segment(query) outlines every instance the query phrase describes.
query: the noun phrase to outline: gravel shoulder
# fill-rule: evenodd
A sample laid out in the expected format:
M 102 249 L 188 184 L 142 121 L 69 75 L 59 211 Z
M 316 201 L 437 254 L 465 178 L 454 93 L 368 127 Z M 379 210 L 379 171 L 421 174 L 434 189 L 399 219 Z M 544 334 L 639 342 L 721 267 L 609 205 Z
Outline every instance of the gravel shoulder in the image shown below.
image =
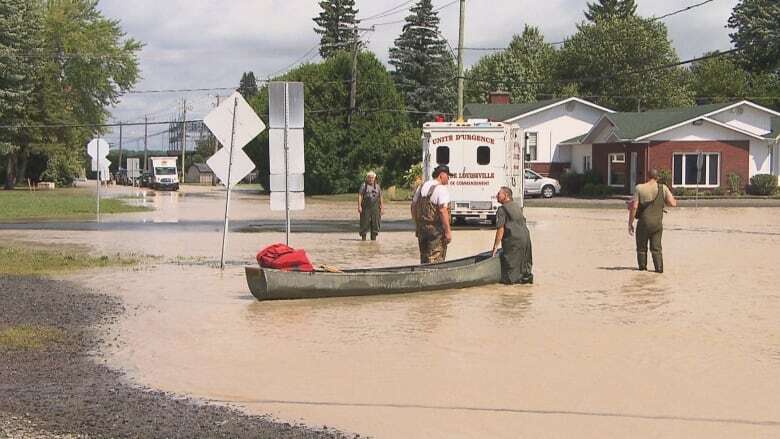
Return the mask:
M 83 292 L 71 283 L 36 277 L 0 276 L 0 418 L 0 438 L 106 438 L 110 437 L 165 438 L 334 438 L 352 437 L 323 427 L 319 430 L 278 422 L 266 417 L 249 416 L 233 408 L 190 399 L 136 386 L 126 380 L 122 372 L 107 367 L 97 352 L 102 343 L 113 342 L 101 339 L 100 326 L 113 323 L 125 311 L 118 299 L 106 295 Z

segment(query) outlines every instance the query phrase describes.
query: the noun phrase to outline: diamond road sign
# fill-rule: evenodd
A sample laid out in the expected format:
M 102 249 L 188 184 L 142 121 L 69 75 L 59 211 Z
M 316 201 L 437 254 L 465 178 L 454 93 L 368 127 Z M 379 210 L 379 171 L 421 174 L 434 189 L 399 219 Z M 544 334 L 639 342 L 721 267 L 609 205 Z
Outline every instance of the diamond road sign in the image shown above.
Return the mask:
M 208 165 L 224 185 L 231 187 L 240 181 L 256 167 L 248 156 L 241 149 L 265 129 L 265 125 L 249 105 L 239 93 L 235 92 L 204 118 L 204 123 L 224 147 L 206 161 Z M 231 139 L 233 151 L 232 166 L 229 185 L 225 183 L 228 179 L 229 153 L 231 146 Z

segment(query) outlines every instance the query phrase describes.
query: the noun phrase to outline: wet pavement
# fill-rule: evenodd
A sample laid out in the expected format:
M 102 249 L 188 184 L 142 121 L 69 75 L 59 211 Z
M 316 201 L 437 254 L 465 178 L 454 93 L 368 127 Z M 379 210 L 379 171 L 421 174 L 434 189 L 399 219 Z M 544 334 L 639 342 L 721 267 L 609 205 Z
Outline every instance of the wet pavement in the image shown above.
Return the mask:
M 146 197 L 157 211 L 110 218 L 104 224 L 180 221 L 164 226 L 94 230 L 1 230 L 2 239 L 90 245 L 96 252 L 150 255 L 149 262 L 137 268 L 77 273 L 67 279 L 118 296 L 131 311 L 110 330 L 120 343 L 107 352 L 107 361 L 143 385 L 171 392 L 238 404 L 250 413 L 269 414 L 287 421 L 329 426 L 376 437 L 776 437 L 780 434 L 780 294 L 777 284 L 777 250 L 780 246 L 779 208 L 675 209 L 665 218 L 666 274 L 635 272 L 633 241 L 627 234 L 625 209 L 527 209 L 534 247 L 536 284 L 529 286 L 493 286 L 406 295 L 258 303 L 248 292 L 241 265 L 252 263 L 256 250 L 283 239 L 281 213 L 269 211 L 266 198 L 241 193 L 234 204 L 235 231 L 259 225 L 252 233 L 230 233 L 227 258 L 233 262 L 222 274 L 213 267 L 219 256 L 223 201 L 205 188 L 200 195 Z M 416 263 L 417 252 L 406 203 L 389 204 L 384 231 L 377 242 L 361 242 L 352 229 L 354 201 L 313 200 L 304 212 L 293 213 L 292 246 L 306 248 L 314 263 L 350 267 Z M 448 257 L 455 258 L 490 249 L 494 232 L 485 225 L 457 229 Z M 215 227 L 186 227 L 190 222 L 220 225 Z

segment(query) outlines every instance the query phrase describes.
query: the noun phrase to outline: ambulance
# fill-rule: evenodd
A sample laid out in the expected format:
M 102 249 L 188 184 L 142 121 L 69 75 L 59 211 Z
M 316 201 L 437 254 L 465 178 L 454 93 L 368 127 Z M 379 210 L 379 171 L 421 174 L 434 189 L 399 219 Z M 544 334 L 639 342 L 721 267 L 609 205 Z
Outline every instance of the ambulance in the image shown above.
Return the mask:
M 524 190 L 524 156 L 522 148 L 522 129 L 508 124 L 478 119 L 471 119 L 465 122 L 428 122 L 423 125 L 422 136 L 422 159 L 423 177 L 425 181 L 430 180 L 433 169 L 439 165 L 447 165 L 451 173 L 448 187 L 451 197 L 450 212 L 453 223 L 462 223 L 468 218 L 476 218 L 495 222 L 496 211 L 499 205 L 496 199 L 497 192 L 503 185 L 512 188 L 514 199 L 522 205 Z

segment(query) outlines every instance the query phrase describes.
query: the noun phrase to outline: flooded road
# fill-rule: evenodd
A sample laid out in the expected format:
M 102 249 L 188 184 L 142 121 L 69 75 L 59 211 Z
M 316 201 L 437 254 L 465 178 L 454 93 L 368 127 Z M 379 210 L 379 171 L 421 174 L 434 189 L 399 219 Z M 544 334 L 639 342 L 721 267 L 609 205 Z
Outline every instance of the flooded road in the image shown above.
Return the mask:
M 219 256 L 221 228 L 69 230 L 1 230 L 2 239 L 91 245 L 97 252 L 147 254 L 149 262 L 138 268 L 85 272 L 68 278 L 123 298 L 129 312 L 113 330 L 120 344 L 109 353 L 109 362 L 145 386 L 235 404 L 251 412 L 316 426 L 324 425 L 379 438 L 436 437 L 681 437 L 776 437 L 780 436 L 780 292 L 777 269 L 780 234 L 779 209 L 677 209 L 665 218 L 664 250 L 666 274 L 634 272 L 633 239 L 627 236 L 624 210 L 529 208 L 536 277 L 534 286 L 490 286 L 460 290 L 389 296 L 273 302 L 258 302 L 249 294 L 242 268 L 262 246 L 285 240 L 279 231 L 230 234 L 228 248 L 229 267 L 221 274 L 213 267 Z M 350 267 L 416 263 L 417 253 L 413 232 L 401 228 L 380 234 L 378 243 L 360 242 L 356 232 L 295 233 L 290 244 L 307 249 L 314 263 Z M 225 206 L 219 194 L 150 196 L 158 211 L 116 217 L 106 221 L 218 221 Z M 491 248 L 493 231 L 474 227 L 457 230 L 448 257 L 455 258 Z M 266 198 L 238 194 L 231 217 L 248 223 L 279 220 L 278 212 L 269 212 Z M 354 214 L 354 202 L 330 203 L 315 200 L 292 219 L 346 221 Z M 403 222 L 409 209 L 405 203 L 391 204 L 385 219 Z

